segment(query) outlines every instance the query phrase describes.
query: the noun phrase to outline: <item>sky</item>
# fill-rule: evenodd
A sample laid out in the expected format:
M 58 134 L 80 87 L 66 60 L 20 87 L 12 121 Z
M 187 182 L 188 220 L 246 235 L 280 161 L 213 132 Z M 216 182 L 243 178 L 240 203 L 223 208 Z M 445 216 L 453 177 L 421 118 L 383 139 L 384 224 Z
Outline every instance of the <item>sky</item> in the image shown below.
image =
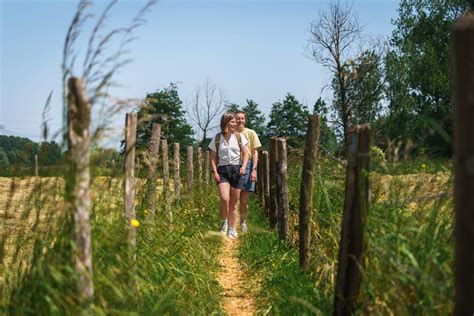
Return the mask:
M 116 97 L 142 99 L 149 93 L 165 88 L 172 82 L 179 82 L 179 93 L 185 108 L 191 101 L 195 89 L 207 79 L 223 89 L 229 102 L 245 105 L 246 99 L 252 99 L 258 103 L 263 113 L 268 117 L 272 103 L 283 99 L 288 92 L 294 94 L 298 100 L 312 109 L 314 102 L 321 96 L 328 98 L 328 92 L 322 89 L 331 79 L 329 72 L 309 58 L 305 52 L 309 36 L 308 30 L 311 22 L 315 20 L 319 11 L 328 8 L 329 1 L 309 0 L 304 1 L 292 0 L 163 0 L 158 2 L 146 16 L 146 24 L 136 31 L 137 39 L 129 45 L 129 56 L 134 60 L 119 72 L 115 79 L 121 86 L 111 91 Z M 41 141 L 41 124 L 44 105 L 49 93 L 53 91 L 48 119 L 52 131 L 59 129 L 62 123 L 62 113 L 61 64 L 64 39 L 78 2 L 67 0 L 0 0 L 0 72 L 0 134 L 27 137 L 35 141 Z M 369 36 L 381 36 L 389 38 L 394 28 L 390 20 L 397 18 L 398 0 L 352 0 L 352 7 L 364 27 L 363 34 Z M 111 12 L 106 27 L 113 28 L 127 26 L 134 15 L 143 6 L 144 1 L 131 0 L 118 2 Z M 117 148 L 123 135 L 124 113 L 120 113 L 111 120 L 112 132 L 101 142 L 104 146 Z M 108 2 L 104 1 L 95 1 L 88 11 L 97 16 Z M 89 20 L 78 43 L 85 43 L 94 20 Z M 85 49 L 84 45 L 78 48 L 82 53 Z

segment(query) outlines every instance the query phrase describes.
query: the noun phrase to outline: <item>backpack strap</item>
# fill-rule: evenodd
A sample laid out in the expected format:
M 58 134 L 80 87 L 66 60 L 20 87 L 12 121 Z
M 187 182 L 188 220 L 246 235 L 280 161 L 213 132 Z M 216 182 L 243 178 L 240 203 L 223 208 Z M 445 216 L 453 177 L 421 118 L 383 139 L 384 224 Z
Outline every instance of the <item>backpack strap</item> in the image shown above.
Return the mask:
M 217 133 L 214 140 L 215 144 L 216 154 L 216 167 L 217 167 L 219 160 L 219 148 L 220 144 L 221 132 L 220 132 L 218 133 Z

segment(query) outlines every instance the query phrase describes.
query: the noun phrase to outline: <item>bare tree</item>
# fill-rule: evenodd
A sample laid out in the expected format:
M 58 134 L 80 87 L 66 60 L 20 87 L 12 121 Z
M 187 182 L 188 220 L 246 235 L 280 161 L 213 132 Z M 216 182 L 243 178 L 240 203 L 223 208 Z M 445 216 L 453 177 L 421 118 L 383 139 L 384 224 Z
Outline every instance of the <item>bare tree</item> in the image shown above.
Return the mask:
M 330 3 L 327 11 L 320 11 L 316 20 L 310 26 L 310 36 L 308 48 L 310 58 L 328 69 L 334 74 L 338 92 L 338 97 L 333 105 L 338 109 L 339 117 L 339 123 L 343 129 L 344 141 L 344 152 L 348 147 L 348 142 L 350 127 L 350 106 L 347 94 L 348 80 L 347 75 L 347 71 L 344 71 L 344 66 L 352 53 L 353 54 L 354 46 L 358 43 L 362 30 L 356 15 L 352 14 L 351 9 L 348 4 L 342 4 L 338 1 Z
M 209 131 L 215 127 L 211 125 L 215 118 L 224 112 L 227 104 L 224 90 L 213 83 L 208 78 L 203 84 L 195 89 L 194 95 L 188 110 L 191 119 L 196 125 L 202 133 L 202 141 L 206 140 Z

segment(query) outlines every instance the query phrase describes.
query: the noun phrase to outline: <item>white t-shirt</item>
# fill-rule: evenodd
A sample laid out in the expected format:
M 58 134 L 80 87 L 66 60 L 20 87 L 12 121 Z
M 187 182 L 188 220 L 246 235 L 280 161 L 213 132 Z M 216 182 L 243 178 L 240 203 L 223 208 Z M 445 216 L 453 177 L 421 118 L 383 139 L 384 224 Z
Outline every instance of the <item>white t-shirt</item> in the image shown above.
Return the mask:
M 248 142 L 247 138 L 241 133 L 241 143 L 242 147 L 240 150 L 236 135 L 233 133 L 230 138 L 228 143 L 224 138 L 221 133 L 215 135 L 208 146 L 210 150 L 216 152 L 215 143 L 216 136 L 220 135 L 219 147 L 218 152 L 218 166 L 231 165 L 240 165 L 240 154 L 241 150 L 245 151 L 247 150 L 246 146 Z

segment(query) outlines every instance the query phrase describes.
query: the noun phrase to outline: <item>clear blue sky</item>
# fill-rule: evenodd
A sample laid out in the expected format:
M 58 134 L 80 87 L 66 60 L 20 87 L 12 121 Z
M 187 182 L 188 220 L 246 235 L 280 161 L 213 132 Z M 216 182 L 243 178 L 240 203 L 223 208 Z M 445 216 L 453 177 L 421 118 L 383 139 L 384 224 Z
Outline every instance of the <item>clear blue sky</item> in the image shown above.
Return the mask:
M 225 90 L 229 101 L 242 105 L 246 99 L 254 99 L 265 114 L 269 114 L 272 103 L 283 98 L 289 91 L 310 108 L 321 94 L 321 89 L 331 78 L 327 72 L 304 55 L 310 23 L 316 18 L 318 11 L 328 6 L 328 1 L 236 0 L 232 1 L 188 0 L 163 0 L 156 4 L 147 16 L 147 23 L 136 32 L 139 38 L 129 47 L 134 61 L 121 71 L 117 78 L 122 87 L 113 91 L 119 97 L 143 98 L 147 92 L 153 92 L 166 86 L 171 82 L 181 82 L 179 92 L 184 103 L 189 102 L 195 88 L 207 78 Z M 61 70 L 62 48 L 66 31 L 77 5 L 77 1 L 61 0 L 0 0 L 1 63 L 0 94 L 0 134 L 14 135 L 40 140 L 40 128 L 43 105 L 50 91 L 54 91 L 50 116 L 53 129 L 61 126 Z M 364 34 L 389 37 L 393 29 L 391 20 L 397 16 L 398 0 L 354 0 L 353 8 L 364 27 Z M 115 7 L 107 24 L 111 27 L 125 26 L 145 1 L 120 1 Z M 116 148 L 124 119 L 121 115 L 113 121 L 116 131 L 108 144 Z M 90 11 L 98 14 L 107 2 L 98 0 Z

